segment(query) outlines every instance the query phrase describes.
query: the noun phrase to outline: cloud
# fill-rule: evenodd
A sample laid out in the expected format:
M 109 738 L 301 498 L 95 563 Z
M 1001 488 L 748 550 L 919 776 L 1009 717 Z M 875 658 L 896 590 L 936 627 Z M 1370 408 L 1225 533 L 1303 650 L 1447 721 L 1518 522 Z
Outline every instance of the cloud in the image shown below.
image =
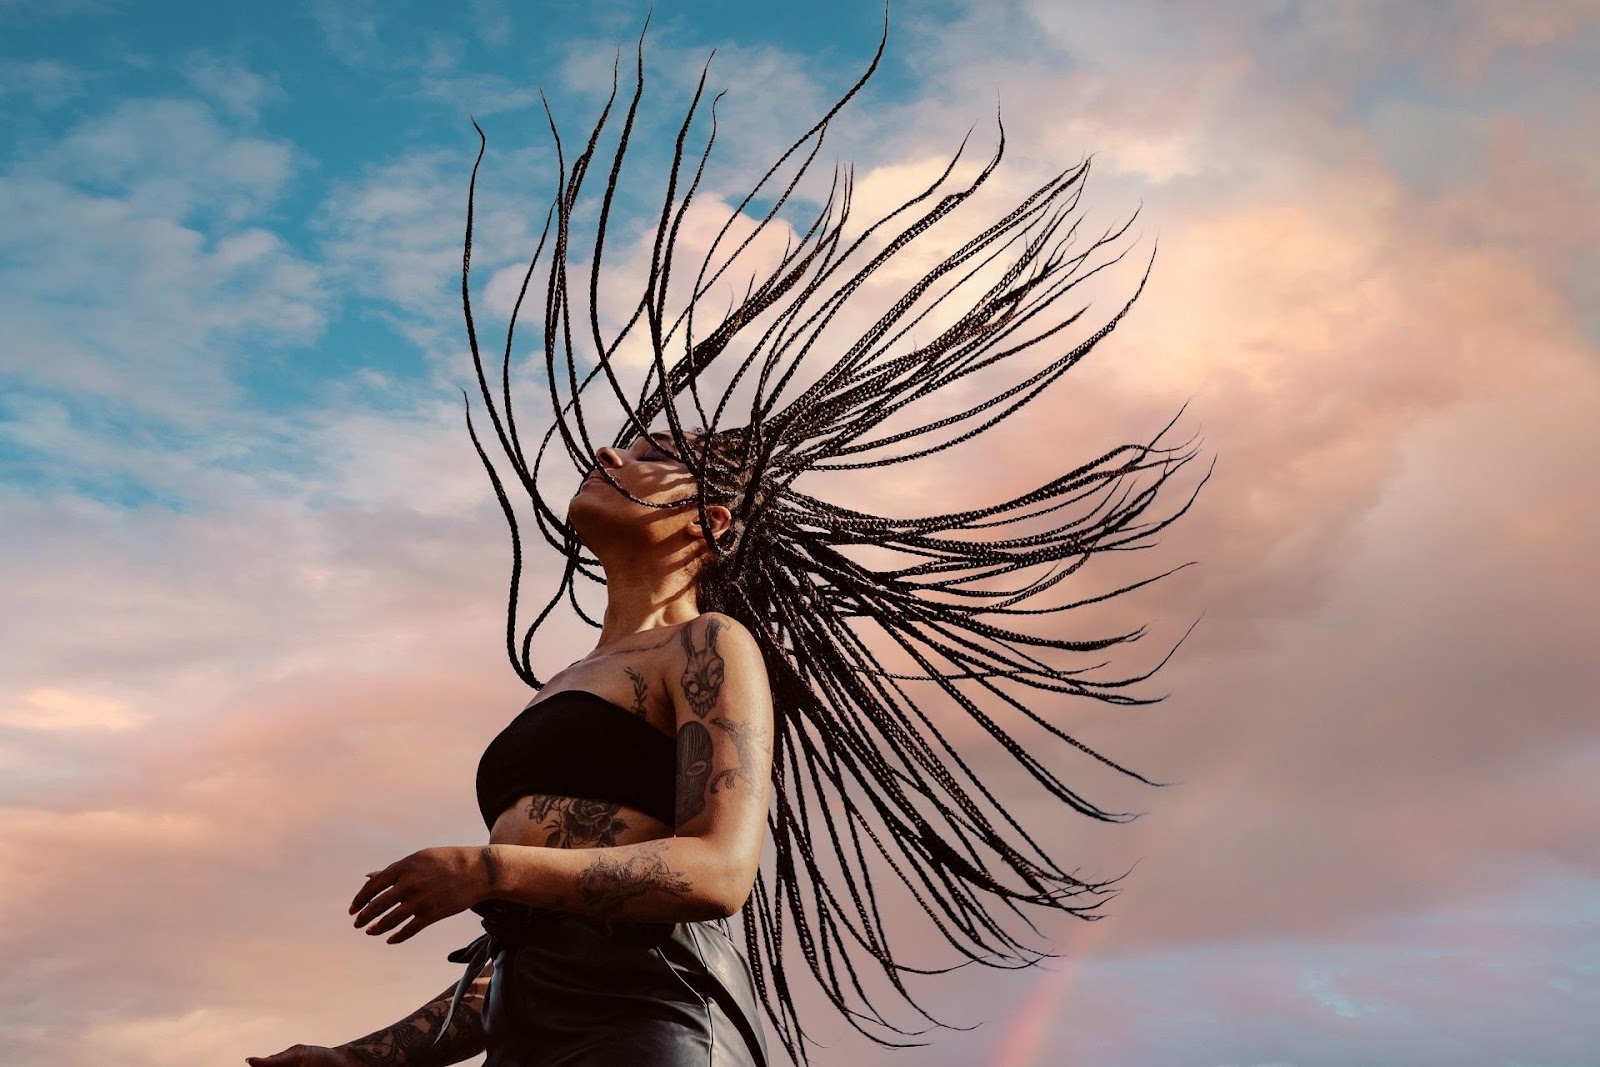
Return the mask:
M 43 110 L 53 110 L 81 95 L 90 76 L 83 71 L 54 59 L 38 59 L 26 61 L 7 61 L 0 64 L 0 99 L 19 98 L 28 105 Z
M 215 102 L 232 117 L 250 122 L 258 118 L 263 105 L 285 99 L 285 94 L 277 76 L 257 74 L 241 64 L 227 60 L 209 51 L 201 50 L 191 55 L 185 65 L 185 75 L 196 90 Z
M 222 1009 L 197 1008 L 180 1014 L 108 1021 L 90 1027 L 83 1036 L 81 1044 L 87 1054 L 100 1060 L 152 1067 L 165 1067 L 170 1064 L 232 1061 L 238 1058 L 240 1046 L 264 1047 L 273 1031 L 282 1026 L 282 1021 L 274 1016 Z
M 38 688 L 22 693 L 19 705 L 0 710 L 0 725 L 19 729 L 75 733 L 84 732 L 122 732 L 137 726 L 140 720 L 122 701 L 51 688 Z
M 973 761 L 1055 855 L 1101 876 L 1141 860 L 1105 922 L 1044 926 L 1065 954 L 1054 990 L 971 967 L 926 984 L 937 1012 L 993 1026 L 938 1038 L 927 1063 L 984 1063 L 1015 1019 L 1037 1063 L 1455 1064 L 1474 1056 L 1577 1062 L 1593 1044 L 1596 728 L 1592 546 L 1600 535 L 1593 457 L 1600 368 L 1583 316 L 1596 201 L 1594 160 L 1573 135 L 1586 115 L 1528 102 L 1580 95 L 1562 48 L 1583 26 L 1579 6 L 1328 9 L 1262 4 L 1201 14 L 1164 5 L 1015 6 L 948 26 L 927 17 L 907 28 L 926 80 L 912 99 L 840 120 L 838 151 L 859 155 L 861 216 L 917 187 L 1000 91 L 1012 153 L 973 217 L 1092 150 L 1089 214 L 1118 220 L 1145 202 L 1141 250 L 1161 239 L 1151 286 L 1126 322 L 1037 406 L 949 458 L 855 490 L 907 513 L 1027 488 L 1105 446 L 1152 432 L 1184 401 L 1220 465 L 1195 508 L 1150 553 L 1094 561 L 1078 594 L 1198 558 L 1201 562 L 1151 590 L 1053 624 L 1072 634 L 1154 623 L 1126 664 L 1146 664 L 1204 610 L 1196 635 L 1146 691 L 1175 695 L 1149 709 L 1038 703 L 1085 742 L 1175 787 L 1155 792 L 1085 764 L 1066 764 L 1071 782 L 1105 805 L 1150 812 L 1130 827 L 1079 826 L 1039 799 L 1006 755 L 979 752 Z M 454 402 L 331 388 L 317 407 L 264 416 L 240 405 L 240 362 L 316 337 L 338 300 L 394 322 L 452 382 L 465 370 L 455 301 L 466 149 L 422 147 L 381 161 L 327 191 L 314 253 L 295 248 L 271 220 L 309 164 L 288 141 L 240 130 L 274 90 L 243 82 L 231 112 L 192 100 L 133 100 L 91 117 L 4 174 L 0 306 L 8 323 L 7 440 L 50 476 L 0 497 L 0 585 L 7 589 L 0 824 L 1 996 L 21 1009 L 0 1027 L 25 1064 L 197 1062 L 355 1036 L 430 998 L 454 976 L 441 957 L 475 932 L 463 918 L 398 949 L 353 937 L 342 908 L 361 872 L 419 847 L 481 836 L 469 784 L 480 746 L 525 698 L 500 649 L 508 546 Z M 798 54 L 723 52 L 730 176 L 759 157 L 835 91 Z M 485 320 L 500 315 L 542 212 L 549 159 L 492 129 L 477 248 Z M 377 9 L 318 14 L 330 42 L 378 48 Z M 573 47 L 574 87 L 605 84 L 612 50 Z M 700 53 L 664 40 L 650 44 L 678 92 Z M 589 632 L 573 626 L 537 653 L 553 664 L 581 655 Z M 1506 65 L 1527 61 L 1526 96 L 1496 115 Z M 731 176 L 692 218 L 688 245 L 704 243 Z M 624 228 L 612 265 L 635 267 L 648 233 Z M 1126 271 L 1095 292 L 1098 312 L 1126 293 Z M 1414 70 L 1427 94 L 1390 92 L 1396 70 Z M 1027 751 L 1065 764 L 1063 748 L 1038 736 Z M 107 500 L 136 479 L 154 499 Z M 860 1063 L 891 1062 L 849 1038 Z
M 1164 708 L 1111 710 L 1060 704 L 1060 721 L 1099 750 L 1180 787 L 1155 794 L 1088 767 L 1073 772 L 1107 806 L 1151 811 L 1133 831 L 1058 825 L 1051 846 L 1104 874 L 1145 856 L 1096 951 L 1106 959 L 1155 946 L 1308 935 L 1391 913 L 1418 915 L 1466 890 L 1477 870 L 1539 856 L 1591 875 L 1596 857 L 1583 843 L 1598 814 L 1583 794 L 1591 763 L 1557 755 L 1600 745 L 1580 711 L 1596 699 L 1585 665 L 1595 626 L 1561 594 L 1593 570 L 1581 545 L 1595 536 L 1592 411 L 1600 398 L 1593 351 L 1565 273 L 1598 199 L 1566 164 L 1549 164 L 1561 133 L 1518 121 L 1519 140 L 1490 140 L 1484 168 L 1439 189 L 1392 172 L 1361 126 L 1313 87 L 1284 81 L 1271 93 L 1233 74 L 1232 44 L 1197 50 L 1164 77 L 1217 86 L 1210 98 L 1132 88 L 1123 74 L 1096 120 L 1136 137 L 1176 127 L 1197 150 L 1179 172 L 1096 167 L 1088 195 L 1099 206 L 1159 180 L 1160 250 L 1151 287 L 1126 323 L 1051 395 L 941 468 L 884 486 L 875 504 L 903 500 L 910 511 L 983 484 L 993 496 L 1034 486 L 1074 458 L 1154 427 L 1187 399 L 1221 465 L 1198 504 L 1148 557 L 1097 561 L 1080 576 L 1079 592 L 1104 589 L 1191 558 L 1203 563 L 1152 591 L 1057 624 L 1078 635 L 1155 620 L 1157 648 L 1127 658 L 1146 665 L 1203 610 L 1202 626 L 1151 691 L 1177 693 Z M 1041 145 L 1072 157 L 1093 139 L 1060 136 L 1054 100 L 1078 98 L 1082 72 L 1015 63 L 1007 73 L 1008 132 L 1022 150 L 1002 199 L 1045 165 Z M 952 76 L 930 102 L 894 117 L 899 162 L 863 171 L 862 202 L 894 203 L 931 171 L 925 143 L 972 82 Z M 1216 31 L 1250 55 L 1271 52 L 1246 26 Z M 1012 778 L 1014 809 L 1043 820 L 1048 810 Z M 979 765 L 998 779 L 1017 768 L 998 754 Z M 1274 890 L 1264 894 L 1239 879 L 1267 870 Z M 949 70 L 993 74 L 956 51 Z M 1519 695 L 1536 674 L 1541 698 Z M 1128 62 L 1151 65 L 1144 47 Z
M 481 42 L 492 47 L 500 47 L 509 44 L 513 38 L 514 25 L 511 12 L 503 0 L 471 0 L 469 9 L 471 21 L 475 32 Z
M 1050 839 L 1061 852 L 1112 870 L 1145 856 L 1094 955 L 1108 962 L 1183 944 L 1203 948 L 1350 930 L 1385 915 L 1412 922 L 1472 890 L 1485 867 L 1550 861 L 1592 878 L 1592 760 L 1557 755 L 1600 745 L 1580 711 L 1595 702 L 1585 651 L 1600 634 L 1557 590 L 1579 587 L 1592 567 L 1582 546 L 1600 529 L 1593 475 L 1594 350 L 1564 276 L 1597 198 L 1568 168 L 1541 163 L 1561 135 L 1516 124 L 1524 139 L 1485 138 L 1483 164 L 1442 186 L 1395 169 L 1365 127 L 1318 94 L 1283 85 L 1272 95 L 1211 55 L 1193 76 L 1212 93 L 1106 91 L 1102 128 L 1126 123 L 1131 144 L 1181 129 L 1182 166 L 1097 166 L 1090 197 L 1112 202 L 1147 183 L 1163 183 L 1156 279 L 1131 318 L 1054 395 L 935 475 L 881 489 L 913 506 L 942 491 L 969 492 L 980 469 L 994 491 L 1032 486 L 1073 456 L 1152 424 L 1189 397 L 1223 466 L 1156 558 L 1114 562 L 1082 579 L 1100 589 L 1190 557 L 1205 563 L 1150 595 L 1090 614 L 1076 626 L 1207 617 L 1167 679 L 1176 707 L 1130 710 L 1062 708 L 1062 717 L 1099 749 L 1181 787 L 1155 795 L 1101 775 L 1109 802 L 1152 811 L 1124 840 L 1061 825 Z M 1165 1033 L 1232 1032 L 1267 1058 L 1297 1056 L 1305 1033 L 1340 1025 L 1341 1011 L 1385 1012 L 1380 1037 L 1344 1047 L 1414 1049 L 1414 1062 L 1453 1062 L 1450 1043 L 1407 1042 L 1408 1004 L 1437 977 L 1365 997 L 1351 989 L 1387 966 L 1369 959 L 1308 988 L 1287 964 L 1223 986 L 1200 1016 Z M 1076 98 L 1077 76 L 1021 66 L 1009 76 L 1041 103 L 1012 108 L 1007 127 L 1023 151 L 1005 198 L 1041 163 L 1039 146 L 1095 146 L 1092 135 L 1063 137 L 1048 100 Z M 1106 1055 L 1087 1062 L 1170 1063 L 1169 1051 L 1098 1001 L 1075 1029 Z M 932 170 L 908 134 L 894 142 L 903 162 L 863 170 L 861 203 L 894 203 Z M 1262 1005 L 1260 1025 L 1240 1032 L 1236 1004 Z M 897 115 L 901 130 L 937 131 L 928 115 Z M 1248 52 L 1268 50 L 1241 27 L 1237 43 Z M 1016 768 L 998 758 L 981 766 L 1000 775 Z M 1419 129 L 1439 119 L 1412 111 Z
M 1470 112 L 1451 112 L 1418 100 L 1395 99 L 1382 101 L 1373 107 L 1368 120 L 1376 145 L 1388 164 L 1409 185 L 1432 190 L 1480 175 L 1487 160 L 1492 119 Z
M 469 366 L 460 321 L 461 249 L 466 216 L 465 187 L 472 151 L 464 141 L 461 149 L 411 152 L 370 168 L 362 176 L 333 186 L 315 220 L 326 268 L 352 293 L 373 301 L 378 314 L 397 326 L 439 369 L 441 380 L 462 382 Z M 478 278 L 489 278 L 497 267 L 517 262 L 531 254 L 544 208 L 530 197 L 524 182 L 544 161 L 541 156 L 491 142 L 491 153 L 480 175 L 473 267 Z M 481 328 L 487 337 L 493 334 L 485 323 Z
M 293 171 L 293 151 L 287 143 L 231 134 L 203 103 L 181 99 L 145 99 L 123 101 L 106 113 L 80 123 L 35 159 L 16 165 L 19 173 L 107 187 L 124 195 L 141 213 L 168 215 L 181 220 L 217 212 L 225 221 L 262 209 L 279 195 Z
M 497 113 L 535 108 L 539 105 L 538 91 L 523 81 L 488 74 L 455 76 L 425 74 L 419 80 L 417 92 L 420 96 L 450 104 L 462 114 L 480 117 Z
M 0 371 L 33 390 L 70 392 L 77 398 L 70 419 L 84 416 L 86 398 L 168 419 L 182 426 L 234 392 L 225 354 L 244 340 L 300 342 L 314 338 L 322 326 L 324 295 L 318 270 L 257 219 L 281 193 L 294 172 L 294 154 L 286 143 L 233 134 L 201 103 L 179 100 L 132 100 L 77 124 L 54 143 L 14 163 L 0 176 L 0 190 L 13 208 L 0 225 L 0 301 L 12 333 Z M 21 393 L 13 403 L 44 417 L 52 400 Z
M 313 3 L 309 5 L 309 10 L 321 33 L 326 50 L 343 63 L 357 67 L 377 62 L 385 54 L 379 36 L 382 7 L 370 0 L 348 0 L 344 3 L 334 4 Z
M 1580 1062 L 1596 1028 L 1587 1016 L 1596 994 L 1592 975 L 1583 978 L 1592 939 L 1585 935 L 1564 944 L 1549 933 L 1589 910 L 1580 902 L 1592 881 L 1536 878 L 1499 890 L 1477 913 L 1441 907 L 1427 917 L 1341 932 L 1341 936 L 1217 942 L 1106 959 L 1094 950 L 1102 924 L 1062 937 L 1063 958 L 1047 962 L 1051 973 L 987 974 L 956 997 L 944 993 L 932 1002 L 934 1009 L 992 1020 L 973 1034 L 944 1035 L 925 1055 L 940 1064 L 983 1063 L 998 1067 L 1043 1067 L 1062 1062 L 1147 1067 L 1168 1063 L 1292 1064 L 1296 1067 L 1334 1067 L 1355 1062 L 1393 1062 L 1442 1067 L 1478 1058 L 1491 1062 Z M 1032 1058 L 1004 1058 L 1015 1047 L 997 1040 L 996 1029 L 1009 1037 L 1037 1013 L 1049 1019 L 1041 1048 Z M 1356 1019 L 1340 1013 L 1339 1006 L 1359 1001 L 1371 1009 Z M 984 1052 L 995 1041 L 1002 1054 L 990 1060 Z M 893 1063 L 888 1053 L 867 1062 Z

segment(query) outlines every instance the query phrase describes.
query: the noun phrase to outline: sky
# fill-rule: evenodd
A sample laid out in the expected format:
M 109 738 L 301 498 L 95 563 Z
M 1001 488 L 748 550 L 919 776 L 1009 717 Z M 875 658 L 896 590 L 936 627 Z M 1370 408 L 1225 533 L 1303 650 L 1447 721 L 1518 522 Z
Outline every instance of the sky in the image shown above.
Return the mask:
M 913 1051 L 885 1052 L 819 1015 L 824 1059 L 882 1067 L 1572 1067 L 1600 1063 L 1600 692 L 1596 676 L 1600 418 L 1600 3 L 1572 2 L 1216 3 L 908 0 L 892 5 L 884 67 L 835 125 L 824 160 L 853 162 L 863 211 L 903 200 L 969 136 L 980 157 L 1003 119 L 1008 152 L 981 210 L 1003 206 L 1050 172 L 1092 159 L 1081 210 L 1100 227 L 1130 219 L 1127 259 L 1089 312 L 1101 322 L 1153 254 L 1151 281 L 1126 320 L 1023 417 L 955 452 L 935 474 L 869 490 L 913 508 L 931 493 L 981 503 L 1178 421 L 1217 464 L 1195 505 L 1147 554 L 1076 575 L 1082 594 L 1192 560 L 1195 564 L 1062 630 L 1148 623 L 1151 641 L 1124 662 L 1147 666 L 1201 619 L 1138 707 L 1059 705 L 1075 736 L 1168 786 L 1157 790 L 1072 765 L 1095 801 L 1144 813 L 1113 827 L 1042 807 L 1013 767 L 992 763 L 997 787 L 1073 867 L 1131 875 L 1101 921 L 1042 924 L 1059 958 L 1028 972 L 956 971 L 916 987 L 935 1013 L 966 1026 Z M 471 916 L 445 921 L 398 947 L 353 932 L 344 908 L 366 872 L 421 847 L 482 840 L 470 779 L 481 747 L 528 698 L 501 650 L 508 546 L 500 513 L 464 432 L 460 390 L 470 374 L 457 293 L 473 116 L 490 138 L 479 190 L 478 282 L 486 323 L 503 323 L 516 264 L 530 253 L 555 175 L 540 90 L 569 139 L 586 128 L 648 11 L 636 2 L 207 4 L 0 0 L 0 613 L 0 1048 L 16 1067 L 233 1063 L 298 1042 L 337 1044 L 401 1017 L 455 979 L 444 955 L 475 935 Z M 865 0 L 780 5 L 657 0 L 645 46 L 650 92 L 637 181 L 623 191 L 620 264 L 641 247 L 648 179 L 705 57 L 723 98 L 709 212 L 852 82 L 876 47 L 883 8 Z

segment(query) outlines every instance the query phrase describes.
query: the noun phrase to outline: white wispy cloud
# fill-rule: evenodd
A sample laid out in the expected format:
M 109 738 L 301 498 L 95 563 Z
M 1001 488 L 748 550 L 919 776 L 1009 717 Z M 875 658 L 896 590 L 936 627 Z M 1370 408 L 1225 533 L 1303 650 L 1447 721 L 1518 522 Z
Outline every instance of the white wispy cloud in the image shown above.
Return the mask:
M 35 59 L 26 61 L 10 60 L 0 62 L 0 100 L 9 100 L 13 107 L 29 107 L 45 110 L 51 110 L 82 95 L 92 77 L 90 73 L 54 59 Z
M 449 104 L 458 109 L 463 116 L 482 116 L 539 107 L 538 89 L 524 80 L 493 74 L 448 75 L 424 74 L 419 78 L 417 92 L 419 96 Z
M 320 29 L 327 52 L 338 61 L 351 66 L 360 66 L 381 61 L 385 53 L 380 37 L 383 6 L 373 0 L 345 0 L 339 3 L 324 3 L 313 0 L 304 7 Z
M 321 331 L 327 299 L 319 268 L 289 247 L 279 232 L 259 222 L 297 172 L 295 152 L 288 143 L 232 131 L 205 105 L 189 99 L 127 100 L 68 129 L 58 140 L 0 172 L 0 193 L 12 207 L 0 222 L 0 304 L 12 335 L 0 359 L 0 371 L 21 383 L 192 424 L 234 393 L 228 361 L 243 341 L 304 343 Z
M 481 42 L 494 47 L 504 46 L 512 40 L 514 28 L 512 13 L 505 0 L 470 0 L 469 9 L 471 22 L 475 32 Z
M 184 65 L 184 74 L 194 88 L 235 118 L 251 122 L 258 119 L 262 106 L 286 98 L 281 83 L 276 75 L 262 75 L 241 64 L 204 49 L 190 55 Z

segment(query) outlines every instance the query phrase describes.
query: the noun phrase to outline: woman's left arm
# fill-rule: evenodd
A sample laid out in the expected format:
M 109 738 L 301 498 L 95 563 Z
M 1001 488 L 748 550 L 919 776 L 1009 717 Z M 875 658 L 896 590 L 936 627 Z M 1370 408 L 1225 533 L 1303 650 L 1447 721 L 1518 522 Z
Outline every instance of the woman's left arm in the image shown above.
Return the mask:
M 378 935 L 405 923 L 388 941 L 402 942 L 427 925 L 489 897 L 557 910 L 639 922 L 701 921 L 737 913 L 750 893 L 758 870 L 768 808 L 773 722 L 770 688 L 758 645 L 743 625 L 728 616 L 709 612 L 681 629 L 682 674 L 672 692 L 677 715 L 676 836 L 631 845 L 578 849 L 499 844 L 469 848 L 427 848 L 373 874 L 352 903 L 356 926 Z

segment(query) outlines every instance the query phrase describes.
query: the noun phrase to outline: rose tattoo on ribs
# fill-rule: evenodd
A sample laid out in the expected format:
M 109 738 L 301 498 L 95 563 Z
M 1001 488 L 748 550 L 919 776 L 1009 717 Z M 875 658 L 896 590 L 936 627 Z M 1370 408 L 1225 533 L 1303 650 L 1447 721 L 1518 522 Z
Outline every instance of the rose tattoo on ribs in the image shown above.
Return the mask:
M 617 845 L 617 835 L 628 828 L 627 821 L 617 817 L 621 805 L 584 799 L 539 795 L 528 800 L 527 818 L 542 824 L 547 833 L 545 845 L 549 847 L 596 847 Z

